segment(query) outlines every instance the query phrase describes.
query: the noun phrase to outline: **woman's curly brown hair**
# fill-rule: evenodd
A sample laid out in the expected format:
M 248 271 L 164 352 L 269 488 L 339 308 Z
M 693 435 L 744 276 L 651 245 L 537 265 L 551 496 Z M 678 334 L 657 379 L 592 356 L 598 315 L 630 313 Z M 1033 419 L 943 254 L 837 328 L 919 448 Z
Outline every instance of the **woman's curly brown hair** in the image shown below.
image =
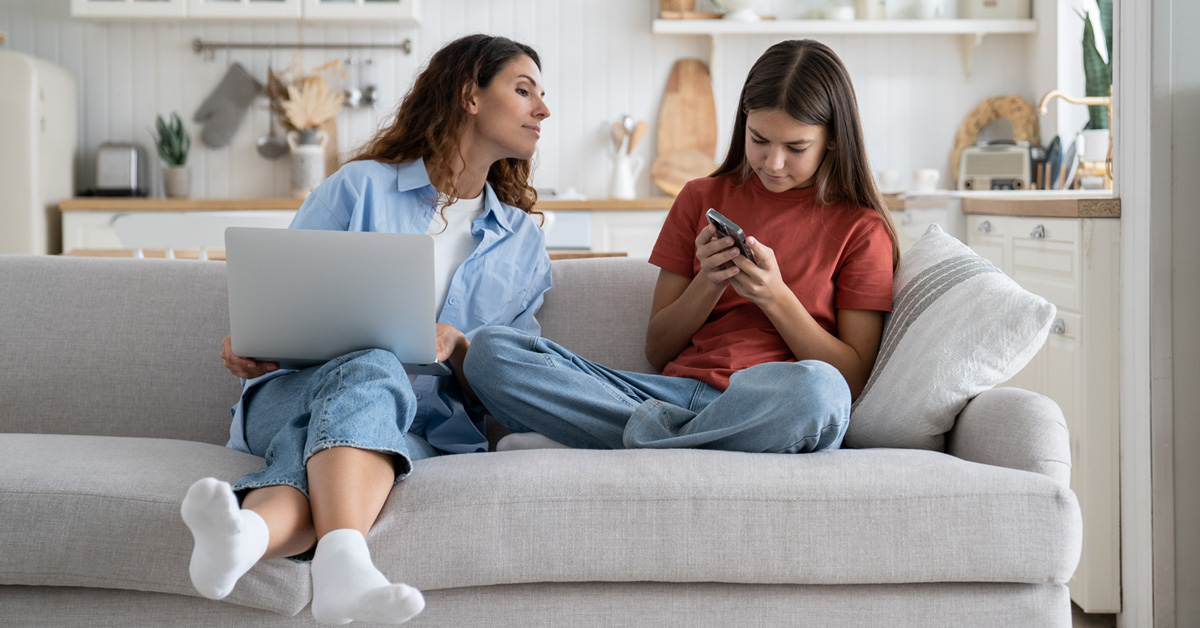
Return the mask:
M 459 199 L 453 176 L 455 160 L 461 160 L 460 142 L 469 117 L 462 104 L 463 88 L 472 84 L 485 89 L 509 61 L 520 56 L 527 56 L 541 69 L 539 56 L 531 47 L 506 38 L 478 34 L 463 37 L 448 44 L 435 53 L 397 108 L 393 122 L 368 141 L 350 161 L 373 160 L 388 163 L 401 163 L 423 158 L 434 186 L 442 195 L 438 205 L 445 207 Z M 531 214 L 538 194 L 530 183 L 532 161 L 509 158 L 493 163 L 486 177 L 500 201 Z

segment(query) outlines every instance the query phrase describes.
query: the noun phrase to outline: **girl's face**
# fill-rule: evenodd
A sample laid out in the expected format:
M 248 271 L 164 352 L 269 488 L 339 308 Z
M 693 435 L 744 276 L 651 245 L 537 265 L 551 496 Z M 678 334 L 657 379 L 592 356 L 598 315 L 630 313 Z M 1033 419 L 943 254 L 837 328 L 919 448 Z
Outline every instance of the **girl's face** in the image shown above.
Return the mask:
M 485 89 L 473 85 L 466 99 L 467 110 L 473 117 L 473 130 L 479 143 L 472 143 L 476 149 L 491 150 L 493 160 L 512 158 L 524 160 L 532 159 L 540 134 L 542 121 L 550 116 L 550 112 L 543 99 L 544 93 L 540 71 L 530 57 L 522 55 L 510 60 Z
M 747 162 L 769 191 L 778 192 L 807 187 L 814 184 L 817 170 L 823 159 L 827 150 L 833 150 L 834 146 L 826 127 L 803 124 L 781 109 L 754 109 L 747 114 L 745 148 Z

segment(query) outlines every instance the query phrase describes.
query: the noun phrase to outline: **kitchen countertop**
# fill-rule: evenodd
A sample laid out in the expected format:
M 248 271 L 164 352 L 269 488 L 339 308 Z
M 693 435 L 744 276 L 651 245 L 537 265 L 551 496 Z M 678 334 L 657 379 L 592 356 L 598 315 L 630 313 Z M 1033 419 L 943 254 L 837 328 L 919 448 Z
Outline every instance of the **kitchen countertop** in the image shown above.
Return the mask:
M 963 213 L 1076 218 L 1120 218 L 1120 200 L 1107 191 L 1015 191 L 973 192 L 942 190 L 929 193 L 884 194 L 886 205 L 892 211 L 945 207 L 947 198 L 960 198 Z M 66 199 L 59 204 L 62 212 L 104 211 L 227 211 L 250 210 L 294 210 L 300 207 L 302 200 L 288 198 L 274 199 L 185 199 L 91 197 Z M 541 200 L 535 205 L 535 210 L 580 211 L 669 210 L 674 197 L 652 197 L 639 199 Z
M 59 207 L 61 212 L 89 211 L 227 211 L 252 210 L 296 210 L 302 205 L 302 200 L 289 198 L 271 199 L 181 199 L 114 197 L 89 197 L 68 199 L 61 201 Z M 674 201 L 674 197 L 653 197 L 640 199 L 557 200 L 553 199 L 540 200 L 535 206 L 536 210 L 570 211 L 575 210 L 668 210 Z

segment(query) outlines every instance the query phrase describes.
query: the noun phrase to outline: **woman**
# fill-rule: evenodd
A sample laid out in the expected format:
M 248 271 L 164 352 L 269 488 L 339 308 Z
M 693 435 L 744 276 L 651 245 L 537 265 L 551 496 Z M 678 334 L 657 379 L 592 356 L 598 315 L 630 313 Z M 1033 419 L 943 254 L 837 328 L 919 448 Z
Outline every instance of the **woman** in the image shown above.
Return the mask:
M 322 623 L 338 624 L 356 620 L 400 624 L 423 610 L 424 598 L 415 588 L 391 583 L 372 563 L 365 539 L 393 485 L 411 472 L 413 461 L 438 454 L 486 451 L 482 414 L 463 378 L 462 363 L 473 334 L 486 323 L 509 325 L 537 335 L 540 327 L 534 317 L 550 284 L 550 267 L 541 230 L 530 215 L 537 194 L 530 184 L 531 164 L 543 121 L 551 114 L 545 104 L 538 55 L 531 48 L 504 38 L 476 35 L 459 39 L 437 51 L 400 104 L 393 123 L 371 139 L 352 160 L 316 188 L 297 213 L 291 228 L 432 234 L 435 242 L 437 292 L 442 300 L 437 327 L 438 360 L 449 360 L 454 376 L 409 378 L 394 355 L 381 349 L 352 353 L 315 367 L 292 372 L 234 355 L 226 336 L 221 356 L 230 372 L 245 379 L 243 395 L 233 410 L 230 447 L 265 457 L 266 469 L 245 476 L 232 486 L 210 477 L 192 485 L 180 510 L 196 541 L 189 572 L 199 593 L 217 600 L 228 595 L 240 577 L 260 560 L 299 555 L 314 549 L 312 615 Z
M 870 175 L 853 87 L 845 67 L 831 49 L 812 40 L 782 42 L 768 49 L 751 69 L 742 90 L 729 152 L 723 164 L 710 176 L 689 182 L 677 197 L 649 260 L 661 268 L 653 299 L 646 343 L 647 359 L 662 375 L 616 371 L 589 361 L 552 342 L 509 328 L 487 327 L 477 335 L 465 362 L 466 374 L 481 402 L 514 434 L 507 448 L 562 445 L 587 448 L 690 447 L 752 452 L 800 453 L 839 448 L 848 425 L 852 400 L 865 386 L 879 349 L 885 313 L 892 305 L 892 273 L 899 254 L 894 228 Z M 741 254 L 731 237 L 717 237 L 705 214 L 713 207 L 744 229 L 757 264 Z

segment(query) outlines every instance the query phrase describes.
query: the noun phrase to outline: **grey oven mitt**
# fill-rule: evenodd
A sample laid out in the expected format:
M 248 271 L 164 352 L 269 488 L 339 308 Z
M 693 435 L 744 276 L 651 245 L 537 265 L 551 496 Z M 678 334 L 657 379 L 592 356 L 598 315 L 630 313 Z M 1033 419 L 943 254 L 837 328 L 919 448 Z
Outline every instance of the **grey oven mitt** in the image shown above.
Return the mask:
M 209 147 L 218 148 L 228 144 L 245 116 L 249 106 L 258 93 L 262 91 L 263 86 L 251 76 L 241 64 L 233 63 L 219 84 L 195 113 L 194 120 L 204 125 L 201 134 L 202 142 Z

